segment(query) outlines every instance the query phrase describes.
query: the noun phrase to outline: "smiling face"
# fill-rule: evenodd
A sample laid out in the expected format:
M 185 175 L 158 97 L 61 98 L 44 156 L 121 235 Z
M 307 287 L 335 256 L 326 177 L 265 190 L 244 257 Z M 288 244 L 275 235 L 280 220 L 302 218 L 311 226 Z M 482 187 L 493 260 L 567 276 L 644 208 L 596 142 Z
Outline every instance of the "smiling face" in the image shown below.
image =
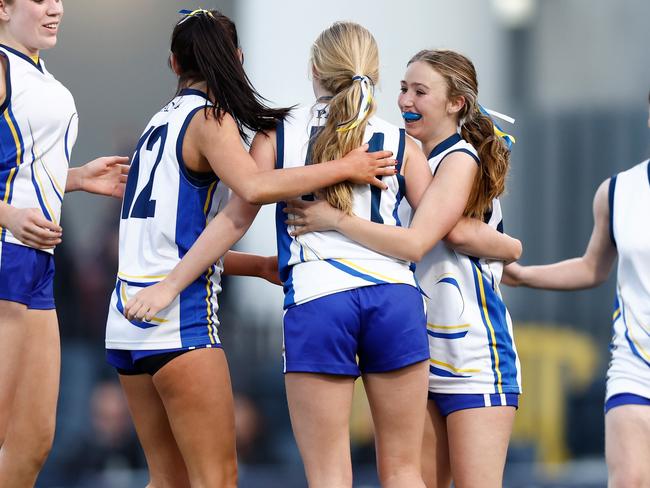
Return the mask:
M 10 2 L 6 0 L 0 0 L 0 41 L 30 56 L 37 56 L 40 50 L 51 48 L 56 44 L 58 30 L 63 14 L 62 0 L 14 0 Z
M 406 130 L 408 134 L 422 142 L 425 146 L 441 138 L 443 139 L 456 132 L 458 110 L 463 104 L 463 100 L 448 100 L 448 86 L 443 76 L 425 62 L 421 61 L 415 61 L 408 66 L 404 78 L 401 82 L 400 94 L 398 98 L 398 105 L 404 117 Z

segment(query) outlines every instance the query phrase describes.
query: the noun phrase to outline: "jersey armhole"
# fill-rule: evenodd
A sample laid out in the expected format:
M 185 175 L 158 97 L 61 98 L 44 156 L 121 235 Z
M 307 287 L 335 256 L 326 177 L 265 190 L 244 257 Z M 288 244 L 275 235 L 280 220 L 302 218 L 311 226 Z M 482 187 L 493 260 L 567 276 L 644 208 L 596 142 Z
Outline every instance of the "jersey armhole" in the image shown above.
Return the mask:
M 186 165 L 183 156 L 183 145 L 184 139 L 187 129 L 195 114 L 200 110 L 204 110 L 206 106 L 200 106 L 191 110 L 185 119 L 179 133 L 176 144 L 176 154 L 177 160 L 181 174 L 186 178 L 188 182 L 198 187 L 206 187 L 216 180 L 218 180 L 218 176 L 212 172 L 208 173 L 203 173 L 190 170 Z
M 616 247 L 616 242 L 614 232 L 614 198 L 616 183 L 617 175 L 615 175 L 610 178 L 608 193 L 609 215 L 609 233 L 612 244 Z
M 276 127 L 276 154 L 275 169 L 282 169 L 284 166 L 284 120 L 278 120 Z
M 478 166 L 480 166 L 480 161 L 477 155 L 475 154 L 471 151 L 467 149 L 463 148 L 458 148 L 460 149 L 455 149 L 450 151 L 444 155 L 438 164 L 435 171 L 434 171 L 433 175 L 434 177 L 440 167 L 445 158 L 454 153 L 461 152 L 467 154 L 473 158 Z
M 4 113 L 7 108 L 10 104 L 11 100 L 11 94 L 12 90 L 10 76 L 10 61 L 8 56 L 4 52 L 0 51 L 0 62 L 4 64 L 5 72 L 4 78 L 5 80 L 5 97 L 0 107 L 0 115 Z

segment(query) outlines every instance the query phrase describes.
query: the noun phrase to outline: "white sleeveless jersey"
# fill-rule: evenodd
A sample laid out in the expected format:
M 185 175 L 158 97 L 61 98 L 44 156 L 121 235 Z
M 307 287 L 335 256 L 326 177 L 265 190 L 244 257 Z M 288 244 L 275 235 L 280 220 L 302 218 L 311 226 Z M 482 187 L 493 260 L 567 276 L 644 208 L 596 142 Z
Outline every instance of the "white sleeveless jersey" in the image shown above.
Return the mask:
M 607 399 L 616 394 L 630 393 L 650 398 L 650 275 L 650 218 L 647 213 L 650 208 L 650 162 L 647 160 L 611 178 L 609 190 L 610 220 L 611 237 L 618 251 L 617 288 L 613 318 L 613 333 L 610 347 L 612 355 L 607 377 Z
M 276 208 L 276 221 L 279 267 L 285 293 L 285 308 L 333 293 L 376 284 L 403 283 L 417 286 L 408 262 L 388 257 L 368 249 L 337 232 L 331 231 L 310 233 L 294 238 L 289 235 L 291 229 L 283 222 L 288 216 L 281 211 L 286 205 L 280 202 Z M 327 105 L 318 103 L 315 107 L 295 109 L 284 122 L 277 124 L 277 168 L 291 168 L 305 165 L 310 159 L 310 142 L 325 123 L 327 114 Z M 388 225 L 400 225 L 397 208 L 405 193 L 404 177 L 397 175 L 383 178 L 389 189 L 382 191 L 369 185 L 355 185 L 353 189 L 353 213 L 359 217 Z M 405 148 L 405 131 L 376 117 L 370 117 L 363 140 L 370 145 L 369 151 L 391 150 L 398 161 L 402 161 Z M 302 198 L 312 199 L 311 195 Z
M 58 224 L 60 220 L 61 206 L 66 184 L 71 149 L 76 139 L 78 122 L 75 104 L 71 93 L 47 71 L 42 60 L 35 61 L 26 55 L 7 46 L 0 45 L 0 54 L 6 59 L 6 98 L 0 109 L 0 200 L 17 208 L 36 208 L 41 210 L 46 219 Z M 8 229 L 0 227 L 0 241 L 23 245 Z
M 127 300 L 144 287 L 162 280 L 176 265 L 187 252 L 209 222 L 226 203 L 228 191 L 215 175 L 191 175 L 185 167 L 182 156 L 182 145 L 187 126 L 196 112 L 204 109 L 206 102 L 205 95 L 201 91 L 185 89 L 151 119 L 139 141 L 132 161 L 123 203 L 119 235 L 119 268 L 116 285 L 110 304 L 106 335 L 106 348 L 136 350 L 166 349 L 218 344 L 217 295 L 220 291 L 221 263 L 215 264 L 180 294 L 172 303 L 149 322 L 128 321 L 122 313 Z
M 419 284 L 428 298 L 427 316 L 430 353 L 430 391 L 437 393 L 462 394 L 500 394 L 521 392 L 520 366 L 514 342 L 511 318 L 502 300 L 499 287 L 503 269 L 503 262 L 470 257 L 455 251 L 441 241 L 417 264 L 416 274 Z M 434 148 L 429 157 L 429 165 L 434 176 L 440 163 L 451 153 L 462 152 L 469 154 L 479 164 L 476 149 L 458 134 L 454 134 Z M 502 215 L 500 202 L 495 199 L 490 213 L 485 216 L 485 222 L 502 232 Z M 411 208 L 400 209 L 404 219 Z

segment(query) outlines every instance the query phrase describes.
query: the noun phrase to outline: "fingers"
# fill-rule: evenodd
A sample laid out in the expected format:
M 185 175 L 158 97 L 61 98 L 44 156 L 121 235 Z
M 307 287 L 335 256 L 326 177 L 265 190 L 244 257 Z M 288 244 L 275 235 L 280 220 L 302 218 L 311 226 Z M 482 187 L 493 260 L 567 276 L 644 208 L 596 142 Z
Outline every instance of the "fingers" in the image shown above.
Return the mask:
M 291 207 L 287 207 L 283 209 L 283 213 L 297 215 L 303 217 L 305 217 L 306 214 L 304 210 L 300 208 Z
M 372 158 L 378 160 L 382 160 L 386 159 L 387 160 L 393 156 L 393 152 L 391 151 L 381 150 L 383 151 L 379 151 L 368 153 L 368 155 Z
M 110 167 L 110 166 L 123 165 L 127 165 L 127 169 L 129 162 L 129 158 L 128 157 L 120 156 L 106 156 L 105 159 L 106 165 Z M 127 170 L 128 173 L 128 169 Z
M 368 182 L 369 184 L 378 188 L 382 190 L 387 190 L 388 186 L 380 180 L 376 178 L 371 178 Z M 395 174 L 394 172 L 391 174 Z
M 58 225 L 46 219 L 40 211 L 35 211 L 30 215 L 29 219 L 31 223 L 40 228 L 48 230 L 48 231 L 57 233 L 60 235 L 62 232 L 62 228 Z

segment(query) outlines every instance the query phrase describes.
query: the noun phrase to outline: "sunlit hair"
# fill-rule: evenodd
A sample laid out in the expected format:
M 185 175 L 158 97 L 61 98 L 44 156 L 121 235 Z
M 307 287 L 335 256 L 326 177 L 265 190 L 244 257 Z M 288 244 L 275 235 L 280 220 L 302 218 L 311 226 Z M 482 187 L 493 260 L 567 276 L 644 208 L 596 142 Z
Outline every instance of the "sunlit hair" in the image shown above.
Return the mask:
M 424 50 L 419 52 L 410 59 L 408 65 L 418 61 L 426 63 L 445 79 L 447 87 L 447 96 L 449 100 L 462 96 L 466 102 L 458 114 L 458 122 L 461 126 L 461 136 L 476 148 L 480 162 L 479 169 L 464 214 L 471 217 L 482 218 L 491 207 L 493 199 L 501 195 L 505 189 L 505 182 L 509 166 L 509 151 L 503 141 L 495 134 L 492 120 L 481 112 L 478 103 L 478 85 L 476 71 L 472 62 L 466 57 L 456 52 L 447 50 Z
M 235 25 L 229 18 L 214 9 L 182 18 L 174 28 L 171 40 L 171 50 L 180 68 L 179 87 L 191 82 L 206 81 L 208 96 L 214 104 L 211 108 L 206 105 L 206 117 L 210 109 L 219 122 L 225 113 L 232 115 L 244 140 L 249 140 L 244 128 L 254 131 L 262 131 L 274 129 L 278 120 L 284 119 L 289 109 L 273 109 L 264 104 L 264 99 L 253 87 L 242 66 L 239 55 L 237 33 Z
M 311 49 L 311 61 L 314 76 L 323 88 L 333 96 L 329 103 L 328 115 L 325 126 L 321 129 L 313 143 L 312 158 L 311 163 L 317 164 L 339 158 L 351 150 L 361 145 L 368 119 L 376 110 L 374 99 L 370 101 L 370 108 L 357 126 L 348 130 L 336 130 L 342 125 L 356 118 L 360 109 L 362 94 L 361 81 L 352 79 L 356 75 L 368 77 L 373 85 L 377 84 L 379 75 L 379 59 L 376 41 L 369 31 L 356 23 L 346 22 L 336 22 L 318 36 Z M 348 214 L 352 214 L 352 183 L 344 182 L 329 187 L 323 190 L 325 197 L 330 204 Z

